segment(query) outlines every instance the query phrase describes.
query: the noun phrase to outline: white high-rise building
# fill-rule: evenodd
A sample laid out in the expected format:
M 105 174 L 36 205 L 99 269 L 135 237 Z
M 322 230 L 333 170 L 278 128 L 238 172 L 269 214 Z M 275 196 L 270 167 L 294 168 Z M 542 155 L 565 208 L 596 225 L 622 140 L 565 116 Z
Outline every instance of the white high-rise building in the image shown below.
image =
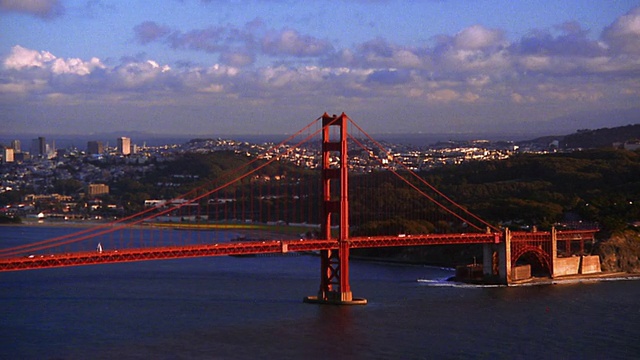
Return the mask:
M 120 137 L 117 142 L 118 144 L 118 152 L 123 155 L 129 155 L 131 152 L 131 139 L 127 137 Z
M 5 163 L 14 162 L 14 149 L 12 148 L 3 148 L 2 151 L 2 162 Z

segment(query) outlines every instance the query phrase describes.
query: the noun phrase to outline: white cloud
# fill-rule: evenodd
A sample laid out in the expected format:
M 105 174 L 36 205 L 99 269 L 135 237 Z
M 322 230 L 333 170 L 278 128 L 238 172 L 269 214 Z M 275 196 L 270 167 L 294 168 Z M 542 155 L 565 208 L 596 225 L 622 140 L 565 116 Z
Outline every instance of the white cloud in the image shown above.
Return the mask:
M 104 69 L 105 67 L 98 58 L 95 57 L 87 62 L 81 60 L 77 58 L 66 59 L 56 59 L 53 63 L 51 67 L 53 74 L 67 74 L 86 75 L 90 74 L 95 68 Z
M 34 67 L 43 68 L 48 63 L 50 63 L 57 58 L 49 52 L 43 51 L 30 50 L 18 45 L 13 47 L 11 52 L 4 62 L 5 69 L 12 69 L 21 70 L 21 69 Z
M 331 44 L 327 41 L 318 39 L 311 36 L 301 34 L 294 30 L 288 29 L 277 32 L 271 32 L 262 38 L 262 49 L 266 54 L 273 55 L 284 55 L 300 57 L 317 56 L 322 55 L 332 50 Z
M 112 70 L 113 77 L 111 79 L 113 84 L 118 87 L 134 89 L 139 88 L 157 88 L 161 89 L 166 85 L 161 81 L 159 81 L 162 74 L 170 70 L 169 66 L 160 66 L 155 61 L 149 60 L 148 61 L 138 62 L 130 62 L 119 66 Z
M 453 41 L 454 46 L 459 49 L 468 49 L 475 50 L 502 45 L 504 42 L 502 31 L 496 30 L 488 29 L 480 25 L 474 25 L 463 30 L 454 36 Z
M 80 59 L 76 58 L 65 59 L 59 58 L 47 51 L 39 51 L 28 49 L 17 45 L 13 47 L 11 52 L 4 62 L 5 69 L 22 70 L 33 68 L 49 69 L 54 74 L 67 74 L 86 75 L 90 74 L 93 69 L 99 68 L 104 69 L 105 67 L 98 58 L 93 58 L 86 62 Z
M 640 54 L 640 7 L 638 7 L 633 9 L 626 14 L 617 19 L 617 20 L 603 31 L 603 38 L 613 50 L 631 54 Z

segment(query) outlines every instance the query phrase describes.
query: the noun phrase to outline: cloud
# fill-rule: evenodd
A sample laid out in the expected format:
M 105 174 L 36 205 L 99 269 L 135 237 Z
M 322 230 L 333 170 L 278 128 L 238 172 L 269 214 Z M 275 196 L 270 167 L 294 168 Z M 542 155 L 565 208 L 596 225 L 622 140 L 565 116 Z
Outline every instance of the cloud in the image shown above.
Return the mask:
M 244 67 L 253 64 L 255 61 L 255 57 L 253 54 L 245 53 L 241 51 L 235 52 L 231 51 L 229 52 L 225 52 L 220 55 L 220 61 L 225 64 L 232 66 L 239 67 Z
M 424 48 L 413 48 L 394 44 L 382 38 L 377 38 L 357 45 L 352 49 L 341 49 L 337 52 L 328 54 L 321 60 L 324 65 L 337 67 L 344 66 L 362 68 L 419 69 L 424 68 L 426 64 L 430 61 L 430 56 Z
M 602 38 L 610 47 L 615 52 L 619 52 L 636 55 L 640 54 L 640 7 L 638 7 L 633 9 L 626 14 L 620 17 L 612 24 L 604 29 L 602 36 Z
M 209 52 L 210 53 L 222 51 L 225 47 L 225 42 L 229 41 L 226 29 L 221 27 L 208 27 L 210 28 L 194 30 L 185 33 L 178 31 L 172 31 L 167 38 L 167 41 L 173 49 L 183 49 Z
M 0 77 L 9 78 L 15 84 L 21 85 L 12 88 L 27 93 L 39 94 L 44 92 L 53 93 L 99 93 L 117 89 L 140 89 L 157 87 L 162 88 L 167 87 L 170 82 L 165 83 L 158 81 L 162 75 L 171 71 L 169 65 L 160 65 L 153 60 L 139 61 L 131 59 L 124 59 L 120 65 L 113 67 L 108 67 L 99 59 L 94 57 L 88 60 L 84 60 L 77 58 L 59 58 L 49 52 L 32 50 L 18 45 L 13 47 L 11 52 L 3 61 L 3 70 Z
M 377 70 L 372 73 L 367 77 L 367 81 L 381 84 L 386 85 L 396 85 L 409 83 L 411 80 L 411 76 L 409 72 L 405 70 L 400 70 L 400 71 L 392 69 L 393 70 Z
M 146 44 L 155 41 L 168 35 L 171 31 L 169 27 L 160 25 L 155 22 L 151 21 L 146 21 L 135 26 L 133 30 L 134 30 L 135 36 L 138 42 L 142 44 Z
M 516 43 L 512 44 L 510 50 L 517 54 L 524 55 L 566 56 L 589 57 L 605 55 L 606 49 L 601 42 L 587 38 L 588 32 L 581 29 L 578 24 L 570 23 L 566 23 L 559 26 L 565 33 L 554 37 L 551 32 L 542 30 L 532 31 Z
M 64 14 L 65 9 L 59 0 L 0 0 L 0 12 L 15 12 L 27 14 L 46 19 L 51 19 L 60 16 Z
M 289 29 L 276 32 L 271 32 L 264 36 L 261 41 L 263 53 L 273 56 L 283 55 L 287 56 L 304 57 L 309 57 L 322 55 L 333 50 L 333 46 L 326 40 L 320 40 L 311 36 L 303 35 L 294 30 Z
M 509 124 L 514 114 L 552 118 L 580 109 L 629 108 L 640 102 L 640 56 L 636 54 L 639 35 L 635 24 L 640 15 L 640 10 L 634 10 L 614 21 L 597 39 L 576 22 L 566 22 L 549 29 L 535 29 L 519 39 L 509 41 L 501 30 L 474 25 L 451 35 L 441 35 L 432 41 L 410 46 L 396 43 L 380 37 L 344 48 L 336 48 L 328 41 L 290 29 L 271 30 L 260 18 L 241 26 L 214 26 L 184 31 L 151 21 L 141 23 L 133 28 L 136 41 L 145 44 L 163 44 L 171 49 L 198 51 L 217 55 L 218 59 L 206 64 L 188 62 L 164 64 L 143 54 L 105 62 L 96 58 L 61 58 L 47 51 L 15 46 L 2 60 L 0 72 L 0 103 L 17 103 L 18 96 L 28 106 L 42 99 L 60 104 L 82 101 L 117 108 L 124 103 L 142 106 L 170 106 L 196 112 L 221 108 L 256 114 L 266 109 L 304 109 L 313 112 L 321 105 L 352 108 L 366 113 L 398 107 L 424 114 L 442 114 L 440 121 L 451 113 L 473 108 L 475 118 L 486 117 Z M 495 112 L 510 106 L 510 111 Z
M 90 73 L 93 69 L 105 67 L 98 58 L 93 58 L 88 61 L 84 61 L 77 58 L 64 59 L 58 58 L 49 52 L 45 51 L 39 51 L 31 50 L 17 45 L 12 48 L 11 53 L 7 57 L 3 64 L 5 69 L 22 70 L 36 68 L 47 69 L 54 74 L 67 74 L 86 75 Z
M 427 95 L 427 99 L 430 101 L 441 102 L 450 102 L 460 98 L 460 94 L 454 90 L 450 89 L 440 89 L 442 90 L 437 90 L 432 92 Z
M 165 80 L 170 80 L 170 76 L 162 76 L 166 73 L 170 72 L 171 68 L 167 65 L 161 66 L 153 60 L 149 60 L 141 62 L 131 62 L 120 65 L 110 70 L 109 75 L 109 81 L 112 89 L 130 89 L 141 90 L 152 89 L 161 90 L 171 84 Z
M 153 42 L 162 42 L 174 49 L 200 51 L 219 54 L 222 62 L 238 66 L 247 66 L 253 64 L 258 54 L 274 57 L 281 56 L 299 58 L 323 56 L 333 51 L 333 47 L 329 41 L 302 34 L 293 29 L 273 30 L 266 30 L 264 24 L 261 19 L 254 19 L 240 28 L 232 25 L 216 26 L 191 30 L 186 32 L 150 21 L 143 22 L 135 26 L 133 30 L 137 41 L 142 44 L 147 44 Z
M 37 51 L 28 49 L 18 45 L 15 45 L 9 55 L 4 61 L 4 67 L 7 69 L 13 69 L 20 70 L 26 68 L 30 68 L 34 67 L 41 68 L 45 66 L 45 64 L 49 63 L 56 59 L 54 55 L 46 51 Z
M 65 59 L 57 59 L 52 62 L 51 69 L 52 73 L 57 74 L 66 74 L 87 75 L 91 73 L 93 69 L 99 68 L 103 70 L 104 66 L 99 59 L 94 57 L 87 62 L 77 58 Z
M 504 43 L 504 39 L 502 31 L 489 29 L 479 25 L 474 25 L 461 31 L 452 38 L 452 42 L 455 48 L 460 49 L 475 50 L 498 46 Z
M 161 42 L 176 50 L 188 50 L 219 54 L 221 61 L 236 66 L 245 66 L 250 65 L 254 62 L 257 45 L 253 32 L 260 28 L 262 24 L 258 19 L 246 24 L 244 29 L 230 25 L 226 26 L 212 26 L 201 29 L 196 29 L 185 32 L 177 29 L 151 21 L 140 23 L 133 28 L 135 39 L 142 44 L 148 44 L 154 42 Z

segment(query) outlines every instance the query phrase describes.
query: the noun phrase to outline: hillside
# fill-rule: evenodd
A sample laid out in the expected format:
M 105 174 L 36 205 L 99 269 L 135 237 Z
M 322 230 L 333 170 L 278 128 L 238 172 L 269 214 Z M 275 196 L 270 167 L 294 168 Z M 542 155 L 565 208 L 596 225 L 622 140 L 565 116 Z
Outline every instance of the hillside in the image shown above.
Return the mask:
M 640 139 L 640 124 L 635 124 L 617 127 L 594 129 L 585 129 L 579 130 L 575 133 L 567 135 L 553 135 L 541 137 L 526 141 L 518 142 L 519 145 L 534 144 L 546 146 L 554 141 L 558 141 L 560 148 L 569 149 L 574 149 L 579 148 L 588 149 L 612 147 L 614 143 L 623 143 L 627 141 Z
M 523 154 L 505 160 L 469 162 L 461 165 L 441 168 L 422 174 L 431 184 L 438 184 L 439 189 L 475 214 L 492 223 L 514 229 L 528 228 L 535 224 L 539 229 L 577 225 L 579 221 L 584 225 L 600 227 L 598 247 L 592 250 L 603 258 L 603 270 L 640 272 L 640 233 L 635 225 L 640 219 L 640 151 L 630 151 L 618 149 L 594 149 L 589 150 L 541 155 Z M 482 256 L 481 248 L 465 247 L 434 247 L 409 249 L 391 249 L 360 251 L 354 253 L 379 258 L 389 258 L 399 261 L 411 261 L 442 265 L 461 264 Z M 387 196 L 386 204 L 396 209 L 404 205 L 401 189 L 388 189 L 396 192 Z M 412 233 L 414 224 L 409 221 L 397 222 L 390 233 Z
M 610 147 L 614 143 L 618 142 L 623 143 L 626 141 L 640 139 L 640 124 L 633 125 L 611 128 L 605 128 L 594 130 L 580 130 L 576 133 L 564 137 L 561 143 L 563 148 L 593 148 Z
M 444 192 L 456 198 L 471 210 L 492 221 L 501 222 L 519 220 L 528 225 L 548 226 L 554 223 L 578 216 L 580 220 L 599 223 L 607 230 L 612 231 L 625 228 L 629 223 L 640 220 L 640 152 L 611 149 L 600 149 L 542 155 L 523 154 L 503 161 L 470 163 L 434 171 L 430 175 L 438 178 Z

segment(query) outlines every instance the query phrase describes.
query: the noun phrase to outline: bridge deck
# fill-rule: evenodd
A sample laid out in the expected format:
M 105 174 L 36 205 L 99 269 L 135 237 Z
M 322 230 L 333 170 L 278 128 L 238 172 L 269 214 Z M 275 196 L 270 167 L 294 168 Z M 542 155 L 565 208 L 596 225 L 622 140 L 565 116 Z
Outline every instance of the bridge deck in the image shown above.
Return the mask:
M 0 259 L 0 271 L 9 271 L 98 264 L 152 260 L 220 256 L 319 251 L 339 248 L 339 243 L 336 239 L 328 240 L 275 240 L 253 241 L 183 246 L 174 246 L 110 250 L 55 254 L 36 254 L 23 257 L 19 257 Z M 355 237 L 348 239 L 350 248 L 361 248 L 407 246 L 497 243 L 502 242 L 502 234 L 496 233 L 462 233 L 460 234 L 437 234 Z M 557 240 L 579 240 L 592 239 L 597 230 L 574 230 L 570 231 L 557 231 Z M 518 232 L 513 234 L 515 239 L 529 239 L 549 236 L 551 232 Z

